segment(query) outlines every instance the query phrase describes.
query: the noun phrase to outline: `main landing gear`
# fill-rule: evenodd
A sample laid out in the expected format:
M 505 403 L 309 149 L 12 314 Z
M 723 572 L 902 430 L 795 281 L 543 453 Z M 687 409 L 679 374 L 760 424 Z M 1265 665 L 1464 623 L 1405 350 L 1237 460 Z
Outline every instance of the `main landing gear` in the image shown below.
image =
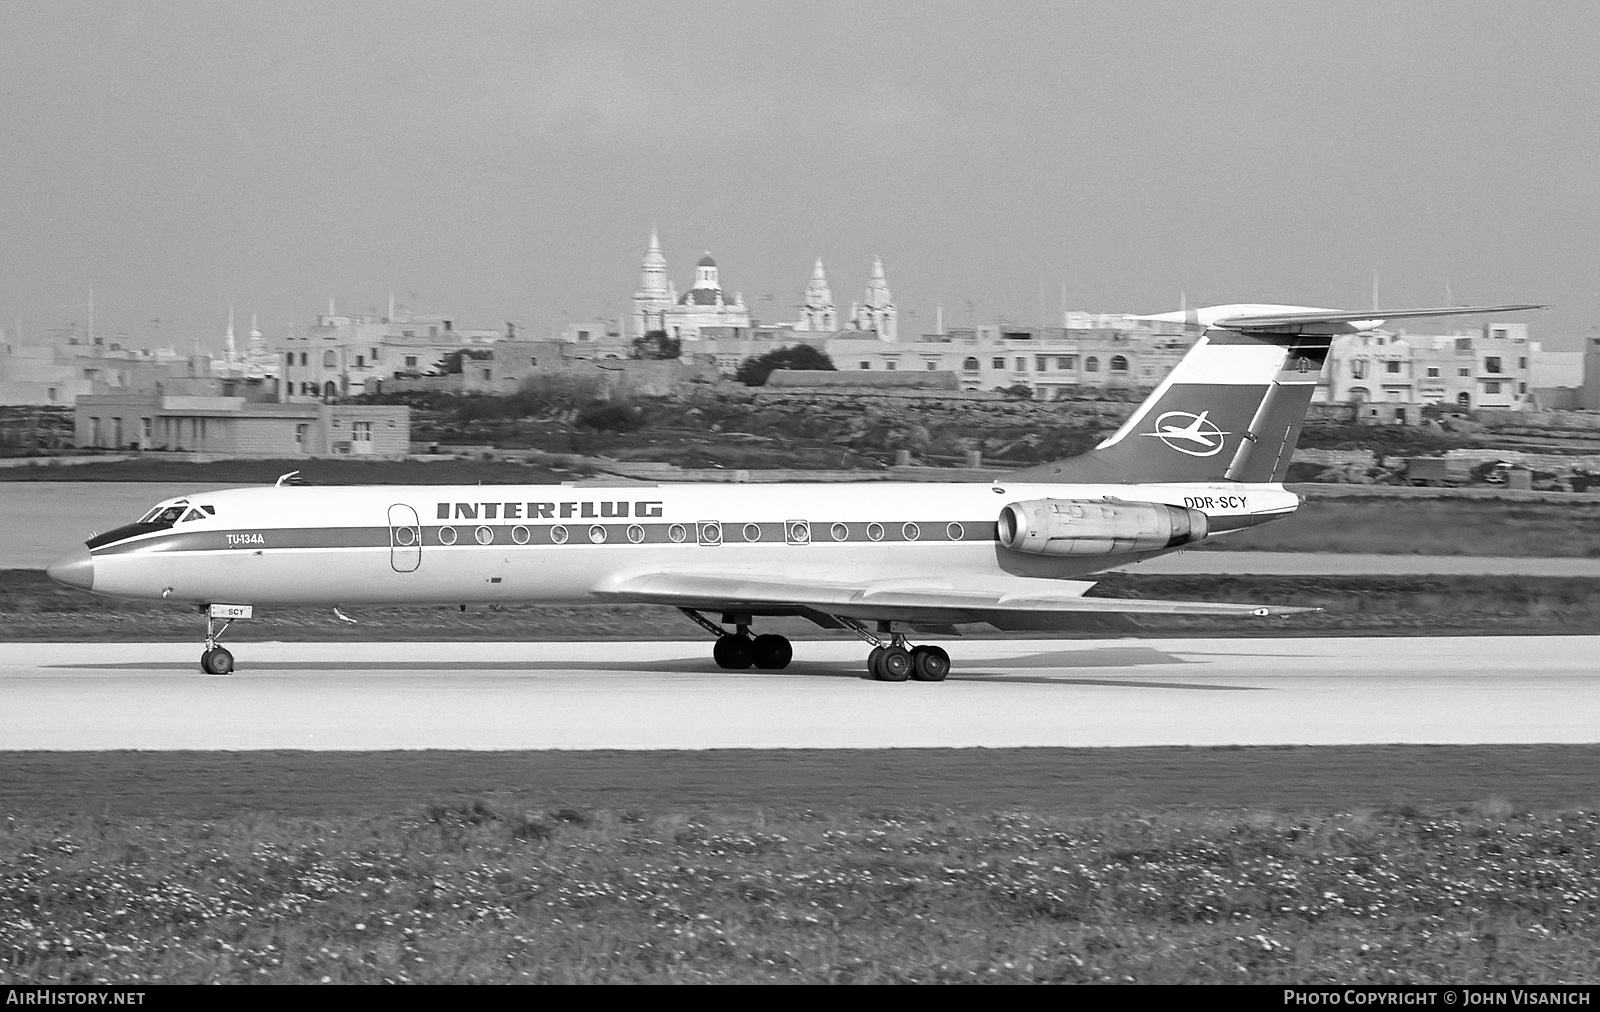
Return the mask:
M 679 609 L 693 621 L 717 637 L 713 650 L 713 658 L 720 668 L 732 670 L 743 670 L 752 667 L 767 670 L 780 670 L 788 666 L 792 658 L 792 645 L 787 638 L 777 634 L 750 635 L 748 620 L 735 623 L 736 631 L 730 634 L 721 626 L 708 620 L 695 609 Z
M 903 636 L 895 636 L 888 646 L 878 645 L 869 654 L 866 667 L 869 674 L 876 680 L 899 682 L 909 679 L 932 682 L 943 681 L 948 675 L 951 665 L 948 653 L 939 647 L 931 645 L 919 645 L 908 649 Z
M 877 636 L 870 632 L 858 621 L 841 618 L 842 623 L 863 639 L 874 645 L 868 656 L 866 667 L 868 674 L 876 680 L 902 682 L 908 679 L 920 681 L 937 682 L 945 680 L 949 673 L 951 664 L 948 653 L 940 647 L 929 645 L 910 646 L 904 635 L 893 631 L 890 622 L 880 622 Z M 881 638 L 885 633 L 888 637 L 887 643 Z
M 867 672 L 876 680 L 895 682 L 911 681 L 944 682 L 952 665 L 948 653 L 936 645 L 909 645 L 903 633 L 894 631 L 891 622 L 879 622 L 876 635 L 858 620 L 842 616 L 832 616 L 837 622 L 873 646 L 867 661 Z M 695 609 L 680 608 L 685 615 L 717 638 L 713 650 L 713 657 L 720 668 L 739 671 L 753 667 L 769 670 L 780 670 L 788 666 L 792 657 L 792 646 L 787 638 L 776 634 L 750 635 L 750 615 L 725 613 L 722 621 L 735 625 L 735 632 L 729 633 L 723 626 L 711 621 Z

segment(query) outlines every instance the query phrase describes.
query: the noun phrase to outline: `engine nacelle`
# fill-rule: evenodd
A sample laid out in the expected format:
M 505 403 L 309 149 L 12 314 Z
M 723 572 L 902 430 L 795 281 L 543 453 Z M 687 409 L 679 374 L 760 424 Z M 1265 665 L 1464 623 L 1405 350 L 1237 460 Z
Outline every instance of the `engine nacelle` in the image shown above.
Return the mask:
M 1045 499 L 1010 503 L 1001 510 L 998 526 L 1000 544 L 1014 551 L 1053 556 L 1099 556 L 1149 551 L 1188 545 L 1208 536 L 1208 516 L 1200 510 L 1167 504 L 1105 500 L 1071 500 Z

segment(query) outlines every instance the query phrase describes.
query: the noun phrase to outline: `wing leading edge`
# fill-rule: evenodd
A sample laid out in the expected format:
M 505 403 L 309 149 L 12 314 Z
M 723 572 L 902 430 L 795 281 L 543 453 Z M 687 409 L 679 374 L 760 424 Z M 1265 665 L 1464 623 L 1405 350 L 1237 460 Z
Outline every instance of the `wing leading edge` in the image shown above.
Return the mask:
M 798 613 L 813 611 L 865 621 L 891 620 L 921 622 L 992 622 L 1013 615 L 1114 615 L 1169 614 L 1264 617 L 1321 610 L 1314 608 L 1268 605 L 1084 597 L 1092 582 L 1014 579 L 988 585 L 964 583 L 961 587 L 927 580 L 886 580 L 863 585 L 784 581 L 737 574 L 659 572 L 622 578 L 595 596 L 609 602 L 651 604 L 710 611 L 744 611 L 791 610 Z

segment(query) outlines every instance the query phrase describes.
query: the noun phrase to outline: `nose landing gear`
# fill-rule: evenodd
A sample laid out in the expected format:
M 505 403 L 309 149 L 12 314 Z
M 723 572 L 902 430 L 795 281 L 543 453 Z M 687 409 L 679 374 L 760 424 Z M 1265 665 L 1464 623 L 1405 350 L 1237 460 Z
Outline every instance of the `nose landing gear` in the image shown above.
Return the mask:
M 201 610 L 206 616 L 206 629 L 205 648 L 200 659 L 201 670 L 207 674 L 220 675 L 230 674 L 234 669 L 234 658 L 230 651 L 220 645 L 221 638 L 235 620 L 252 618 L 253 610 L 250 605 L 224 605 L 212 604 L 202 606 Z M 220 629 L 216 625 L 218 618 L 223 620 Z
M 230 651 L 218 644 L 221 637 L 232 623 L 232 619 L 226 619 L 220 628 L 216 628 L 216 617 L 208 608 L 206 621 L 207 627 L 205 647 L 200 659 L 201 670 L 207 674 L 224 675 L 231 673 L 234 667 L 234 658 Z

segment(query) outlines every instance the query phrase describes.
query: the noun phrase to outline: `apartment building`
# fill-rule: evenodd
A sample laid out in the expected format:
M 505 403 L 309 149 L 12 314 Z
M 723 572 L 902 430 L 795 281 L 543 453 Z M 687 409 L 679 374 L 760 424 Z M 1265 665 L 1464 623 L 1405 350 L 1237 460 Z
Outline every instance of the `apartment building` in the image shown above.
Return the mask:
M 1177 327 L 1152 327 L 1127 321 L 1121 326 L 1099 326 L 1082 328 L 994 325 L 950 329 L 944 333 L 923 335 L 915 342 L 888 343 L 835 334 L 826 343 L 826 349 L 838 369 L 874 371 L 941 371 L 956 374 L 962 390 L 988 390 L 1027 387 L 1035 400 L 1054 400 L 1090 395 L 1131 396 L 1158 386 L 1198 337 Z
M 1531 367 L 1540 345 L 1529 340 L 1527 324 L 1488 323 L 1479 331 L 1437 335 L 1410 334 L 1402 330 L 1346 335 L 1334 340 L 1317 401 L 1410 403 L 1447 405 L 1467 410 L 1486 408 L 1521 410 L 1531 407 Z
M 324 314 L 298 335 L 287 336 L 277 351 L 283 387 L 282 399 L 287 402 L 316 400 L 359 395 L 376 389 L 376 381 L 420 376 L 433 370 L 445 356 L 457 350 L 489 348 L 503 336 L 499 330 L 469 330 L 456 327 L 452 318 L 392 309 L 386 317 Z

